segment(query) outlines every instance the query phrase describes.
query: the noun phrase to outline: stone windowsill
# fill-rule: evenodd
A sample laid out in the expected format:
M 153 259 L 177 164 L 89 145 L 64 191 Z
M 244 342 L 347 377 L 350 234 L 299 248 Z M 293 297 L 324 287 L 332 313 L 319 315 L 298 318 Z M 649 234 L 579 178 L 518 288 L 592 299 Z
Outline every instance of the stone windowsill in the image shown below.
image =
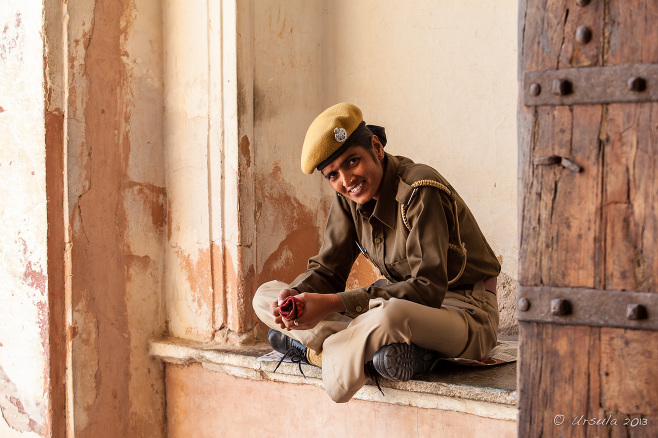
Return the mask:
M 517 420 L 516 364 L 512 363 L 490 367 L 473 369 L 445 364 L 424 379 L 405 382 L 392 382 L 381 378 L 380 385 L 383 389 L 385 396 L 370 382 L 355 394 L 355 399 L 433 409 L 437 409 L 467 413 L 489 418 L 505 420 Z M 300 375 L 297 364 L 283 363 L 274 374 L 275 362 L 259 362 L 257 358 L 272 350 L 268 345 L 233 347 L 222 345 L 195 343 L 178 339 L 165 339 L 151 341 L 150 352 L 151 356 L 171 364 L 185 364 L 199 363 L 209 370 L 226 373 L 237 377 L 258 380 L 307 384 L 322 387 L 321 369 L 307 365 L 302 365 L 306 378 Z

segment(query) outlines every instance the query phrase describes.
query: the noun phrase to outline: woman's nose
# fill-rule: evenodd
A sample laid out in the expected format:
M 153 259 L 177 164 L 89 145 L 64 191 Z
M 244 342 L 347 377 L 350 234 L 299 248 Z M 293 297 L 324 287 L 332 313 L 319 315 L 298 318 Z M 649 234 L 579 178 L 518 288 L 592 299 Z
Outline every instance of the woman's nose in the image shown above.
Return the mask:
M 353 179 L 353 175 L 352 177 L 351 173 L 345 172 L 341 172 L 342 179 L 343 185 L 345 188 L 349 187 Z

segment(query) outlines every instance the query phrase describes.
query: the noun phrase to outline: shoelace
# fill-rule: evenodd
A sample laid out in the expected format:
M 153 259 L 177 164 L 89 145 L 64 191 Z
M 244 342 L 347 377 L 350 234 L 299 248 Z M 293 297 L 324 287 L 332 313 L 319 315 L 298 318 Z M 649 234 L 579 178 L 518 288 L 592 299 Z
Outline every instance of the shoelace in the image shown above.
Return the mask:
M 273 372 L 276 372 L 278 368 L 284 360 L 288 357 L 290 358 L 291 362 L 298 364 L 300 372 L 305 379 L 306 377 L 303 371 L 301 365 L 302 363 L 306 363 L 306 358 L 302 351 L 298 347 L 292 346 L 287 350 L 281 358 Z
M 367 362 L 365 368 L 366 372 L 368 376 L 376 385 L 378 389 L 385 398 L 385 395 L 379 383 L 379 374 L 374 367 L 374 364 L 371 362 Z

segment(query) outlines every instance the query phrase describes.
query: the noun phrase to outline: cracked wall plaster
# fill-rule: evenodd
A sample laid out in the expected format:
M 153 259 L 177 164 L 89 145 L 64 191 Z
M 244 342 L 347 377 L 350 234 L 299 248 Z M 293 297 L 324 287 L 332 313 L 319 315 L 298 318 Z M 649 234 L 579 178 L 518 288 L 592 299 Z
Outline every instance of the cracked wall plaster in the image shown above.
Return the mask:
M 73 359 L 73 419 L 77 437 L 164 436 L 163 366 L 148 356 L 149 339 L 162 336 L 166 328 L 162 287 L 167 210 L 167 195 L 164 185 L 162 46 L 162 3 L 156 0 L 86 1 L 68 3 L 69 34 L 68 145 L 68 183 L 70 208 L 73 324 L 69 329 Z

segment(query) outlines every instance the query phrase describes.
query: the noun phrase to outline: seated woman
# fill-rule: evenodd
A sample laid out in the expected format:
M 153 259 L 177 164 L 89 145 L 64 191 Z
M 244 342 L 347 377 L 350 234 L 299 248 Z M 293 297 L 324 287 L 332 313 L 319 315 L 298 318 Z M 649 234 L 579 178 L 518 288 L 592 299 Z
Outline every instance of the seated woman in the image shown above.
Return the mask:
M 467 206 L 447 181 L 434 169 L 406 158 L 385 153 L 386 137 L 383 128 L 364 124 L 361 110 L 351 103 L 341 103 L 328 108 L 313 121 L 305 137 L 301 157 L 302 170 L 309 174 L 318 169 L 336 192 L 330 211 L 320 253 L 309 260 L 308 269 L 290 284 L 274 281 L 261 285 L 254 298 L 253 306 L 258 318 L 271 328 L 268 340 L 274 349 L 284 353 L 291 348 L 307 362 L 321 367 L 325 389 L 335 402 L 346 402 L 364 385 L 373 369 L 384 378 L 401 381 L 409 380 L 417 373 L 428 372 L 439 357 L 481 359 L 496 345 L 498 317 L 495 283 L 500 270 L 500 265 Z M 367 287 L 344 290 L 351 267 L 359 254 L 363 254 L 378 268 L 385 279 Z M 290 295 L 302 301 L 303 311 L 298 318 L 284 319 L 279 312 L 281 304 Z

